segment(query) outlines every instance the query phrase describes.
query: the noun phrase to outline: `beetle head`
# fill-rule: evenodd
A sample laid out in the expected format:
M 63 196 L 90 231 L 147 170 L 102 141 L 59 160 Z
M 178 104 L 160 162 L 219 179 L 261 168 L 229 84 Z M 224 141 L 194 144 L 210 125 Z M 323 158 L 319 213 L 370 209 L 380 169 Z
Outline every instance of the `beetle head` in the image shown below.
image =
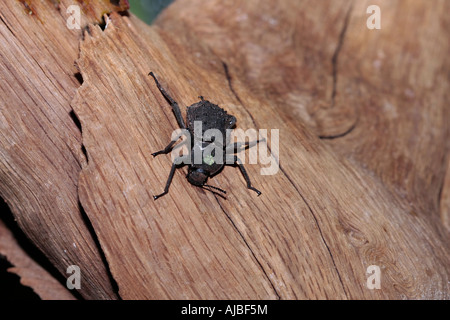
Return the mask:
M 195 168 L 191 170 L 190 170 L 187 175 L 187 179 L 189 182 L 190 183 L 196 186 L 203 186 L 207 180 L 208 179 L 208 175 L 203 169 L 199 168 Z
M 236 118 L 234 116 L 230 115 L 228 115 L 226 119 L 225 126 L 226 129 L 231 129 L 235 127 L 236 122 Z

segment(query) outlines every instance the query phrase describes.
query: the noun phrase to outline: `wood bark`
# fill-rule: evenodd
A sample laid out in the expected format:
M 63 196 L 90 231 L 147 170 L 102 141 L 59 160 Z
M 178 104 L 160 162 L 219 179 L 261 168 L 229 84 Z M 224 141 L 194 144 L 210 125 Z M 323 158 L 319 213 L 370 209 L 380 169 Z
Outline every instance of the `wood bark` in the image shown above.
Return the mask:
M 132 15 L 106 14 L 104 28 L 91 23 L 81 34 L 70 34 L 66 41 L 72 57 L 52 54 L 47 35 L 38 42 L 18 33 L 12 17 L 33 18 L 11 11 L 21 4 L 10 0 L 1 11 L 0 34 L 9 41 L 1 42 L 2 112 L 1 196 L 7 201 L 25 232 L 63 273 L 68 263 L 82 265 L 83 274 L 89 274 L 89 289 L 80 290 L 85 298 L 115 298 L 108 271 L 117 284 L 119 297 L 126 299 L 449 299 L 448 177 L 449 118 L 448 107 L 449 78 L 447 2 L 401 1 L 323 1 L 281 1 L 177 1 L 162 14 L 154 26 L 147 26 Z M 226 199 L 190 185 L 185 178 L 186 168 L 177 170 L 169 194 L 155 201 L 151 197 L 163 190 L 171 165 L 170 155 L 152 158 L 150 154 L 165 147 L 177 125 L 173 112 L 148 73 L 153 71 L 184 112 L 201 95 L 236 116 L 239 129 L 279 129 L 279 141 L 270 133 L 266 142 L 273 161 L 280 165 L 275 175 L 261 175 L 262 163 L 246 166 L 253 183 L 263 194 L 259 197 L 247 189 L 239 169 L 228 166 L 210 182 L 228 191 Z M 377 3 L 382 11 L 382 29 L 373 31 L 366 27 L 368 5 Z M 381 290 L 367 288 L 367 268 L 373 264 L 381 268 Z M 27 38 L 31 48 L 46 48 L 48 55 L 19 48 Z M 53 33 L 70 33 L 55 22 Z M 81 124 L 81 133 L 70 116 L 71 110 Z M 75 79 L 76 71 L 84 78 L 81 87 Z M 26 61 L 25 69 L 31 69 L 27 81 L 22 66 Z M 77 195 L 87 217 L 81 216 Z M 59 61 L 51 67 L 43 61 Z M 91 225 L 96 241 L 86 225 Z M 71 246 L 70 255 L 62 250 Z M 40 24 L 49 29 L 47 20 Z

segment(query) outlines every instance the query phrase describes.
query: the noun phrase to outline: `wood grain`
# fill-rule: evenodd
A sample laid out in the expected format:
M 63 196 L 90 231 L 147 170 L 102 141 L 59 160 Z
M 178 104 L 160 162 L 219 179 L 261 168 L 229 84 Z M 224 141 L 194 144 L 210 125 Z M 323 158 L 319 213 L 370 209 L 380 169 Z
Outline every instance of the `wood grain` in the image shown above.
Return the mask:
M 95 228 L 123 298 L 236 298 L 273 298 L 290 299 L 313 298 L 445 298 L 448 293 L 448 247 L 445 239 L 423 215 L 410 215 L 410 207 L 373 175 L 336 153 L 301 122 L 293 122 L 275 103 L 252 94 L 224 62 L 211 52 L 211 47 L 188 45 L 186 49 L 173 33 L 143 26 L 136 20 L 111 15 L 112 20 L 104 32 L 94 26 L 81 46 L 81 55 L 78 64 L 85 80 L 73 103 L 74 109 L 83 126 L 83 142 L 88 153 L 89 163 L 83 170 L 79 181 L 80 199 Z M 215 184 L 230 191 L 226 201 L 189 185 L 180 171 L 176 174 L 169 195 L 155 202 L 151 196 L 160 192 L 167 178 L 170 166 L 169 157 L 152 159 L 149 154 L 162 148 L 177 125 L 170 108 L 147 75 L 149 71 L 155 72 L 180 105 L 189 105 L 196 101 L 199 94 L 212 99 L 239 117 L 239 128 L 279 128 L 281 137 L 279 150 L 280 172 L 273 176 L 260 176 L 258 167 L 250 166 L 249 173 L 264 195 L 258 198 L 247 190 L 240 174 L 234 168 L 227 168 L 213 180 Z M 366 286 L 366 268 L 373 264 L 381 266 L 383 274 L 383 290 L 369 290 Z
M 0 253 L 4 258 L 13 265 L 13 266 L 6 271 L 16 274 L 20 277 L 20 283 L 33 289 L 36 294 L 43 300 L 74 300 L 75 298 L 71 293 L 43 268 L 29 257 L 25 251 L 19 245 L 11 232 L 1 220 L 0 222 Z
M 449 231 L 450 229 L 450 159 L 448 159 L 446 172 L 445 179 L 444 183 L 440 192 L 440 215 L 444 225 Z
M 74 65 L 78 52 L 78 46 L 81 35 L 81 30 L 71 30 L 66 27 L 68 1 L 9 1 L 0 2 L 0 147 L 0 195 L 7 202 L 19 225 L 32 242 L 40 249 L 65 277 L 68 265 L 79 265 L 84 272 L 80 294 L 86 298 L 116 298 L 100 253 L 79 207 L 77 191 L 77 184 L 81 163 L 85 162 L 81 147 L 81 134 L 71 115 L 70 102 L 79 84 L 75 75 L 78 71 Z M 102 1 L 83 6 L 81 12 L 82 25 L 101 21 L 101 12 L 124 9 Z
M 241 78 L 248 88 L 259 97 L 277 104 L 278 110 L 287 118 L 302 122 L 334 150 L 381 179 L 392 191 L 411 203 L 414 211 L 425 215 L 439 226 L 439 190 L 443 183 L 449 143 L 448 81 L 449 59 L 449 44 L 447 40 L 450 19 L 441 13 L 450 9 L 447 1 L 436 1 L 432 6 L 422 1 L 328 1 L 319 6 L 314 1 L 297 1 L 278 3 L 250 1 L 231 1 L 226 4 L 216 1 L 191 0 L 184 3 L 176 3 L 161 15 L 157 24 L 174 36 L 193 42 L 201 42 L 227 64 L 232 73 Z M 378 5 L 381 10 L 382 29 L 370 31 L 366 26 L 368 5 Z
M 448 94 L 449 78 L 447 1 L 438 1 L 432 6 L 422 1 L 375 1 L 382 9 L 382 30 L 367 30 L 367 1 L 281 1 L 215 1 L 185 0 L 172 4 L 151 27 L 131 15 L 105 14 L 103 27 L 98 26 L 100 10 L 94 9 L 83 34 L 71 34 L 56 22 L 45 37 L 23 35 L 12 21 L 24 12 L 20 2 L 2 3 L 0 33 L 3 38 L 0 59 L 2 123 L 0 170 L 0 191 L 30 239 L 47 254 L 62 273 L 67 263 L 82 263 L 88 281 L 82 297 L 98 299 L 117 298 L 108 276 L 109 271 L 123 299 L 448 299 L 450 262 L 448 220 Z M 169 194 L 155 201 L 152 196 L 162 192 L 171 167 L 170 155 L 153 158 L 150 154 L 165 147 L 177 125 L 173 113 L 148 73 L 152 71 L 181 107 L 182 113 L 201 95 L 236 116 L 238 129 L 268 129 L 267 147 L 280 169 L 275 175 L 260 174 L 266 164 L 245 164 L 253 183 L 263 194 L 259 197 L 248 189 L 238 168 L 227 167 L 209 182 L 228 191 L 225 199 L 189 184 L 185 177 L 186 168 L 176 171 Z M 373 264 L 381 268 L 381 290 L 367 288 L 367 268 Z M 33 12 L 56 10 L 46 2 L 39 2 Z M 46 19 L 33 27 L 50 28 Z M 279 129 L 279 142 L 269 130 Z M 80 71 L 82 85 L 73 75 Z M 67 248 L 74 243 L 84 251 Z M 81 215 L 77 195 L 86 215 Z M 63 47 L 72 55 L 60 54 Z M 59 43 L 60 33 L 68 36 Z

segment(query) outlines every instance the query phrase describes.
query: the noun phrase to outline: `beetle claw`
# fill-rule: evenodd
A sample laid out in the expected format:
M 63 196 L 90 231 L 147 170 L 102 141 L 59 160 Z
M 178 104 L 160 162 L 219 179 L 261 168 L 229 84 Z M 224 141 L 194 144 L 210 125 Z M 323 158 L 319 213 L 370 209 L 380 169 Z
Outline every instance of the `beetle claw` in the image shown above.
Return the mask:
M 161 197 L 165 195 L 166 194 L 168 193 L 166 192 L 161 193 L 163 194 L 155 195 L 153 196 L 154 200 L 156 200 Z
M 261 192 L 255 188 L 253 187 L 250 188 L 250 189 L 256 192 L 258 197 L 263 193 Z

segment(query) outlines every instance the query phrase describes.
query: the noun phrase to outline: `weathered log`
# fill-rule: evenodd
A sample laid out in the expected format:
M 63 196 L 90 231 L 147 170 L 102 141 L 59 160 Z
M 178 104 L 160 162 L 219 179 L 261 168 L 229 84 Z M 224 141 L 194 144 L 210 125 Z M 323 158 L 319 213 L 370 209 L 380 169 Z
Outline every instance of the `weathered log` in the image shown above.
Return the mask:
M 214 298 L 321 299 L 414 298 L 430 299 L 449 298 L 449 234 L 439 217 L 446 217 L 448 189 L 444 182 L 448 153 L 448 44 L 445 40 L 450 20 L 444 14 L 449 5 L 443 0 L 432 6 L 419 1 L 376 1 L 382 9 L 382 30 L 368 30 L 366 24 L 368 2 L 324 2 L 292 1 L 280 3 L 249 1 L 225 2 L 193 0 L 173 3 L 154 26 L 147 26 L 133 16 L 126 17 L 113 13 L 105 17 L 104 29 L 92 24 L 83 33 L 77 64 L 83 81 L 70 105 L 81 124 L 81 136 L 88 160 L 83 159 L 79 131 L 73 143 L 78 166 L 70 167 L 71 184 L 78 188 L 79 198 L 104 253 L 110 271 L 124 299 L 165 298 Z M 177 124 L 170 107 L 147 73 L 152 71 L 183 109 L 198 100 L 199 94 L 235 115 L 240 129 L 279 129 L 279 143 L 271 133 L 266 141 L 279 169 L 275 175 L 260 175 L 261 164 L 246 166 L 253 183 L 264 193 L 259 197 L 249 191 L 239 170 L 228 166 L 210 182 L 228 191 L 226 199 L 189 184 L 185 178 L 186 168 L 176 171 L 169 194 L 155 201 L 152 196 L 162 191 L 171 167 L 170 155 L 151 158 L 151 153 L 164 148 Z M 16 199 L 1 189 L 18 219 L 27 211 L 19 205 L 30 202 L 25 191 L 40 186 L 42 172 L 32 185 L 24 168 L 6 167 L 8 157 L 18 157 L 16 149 L 8 148 L 2 155 L 2 177 L 9 177 L 12 185 L 21 183 L 16 192 L 24 195 Z M 367 288 L 367 270 L 372 264 L 381 267 L 381 290 Z M 87 274 L 104 264 L 74 253 Z M 57 129 L 43 128 L 49 138 L 62 135 Z M 26 234 L 39 232 L 38 220 L 30 224 Z M 52 218 L 71 217 L 65 210 Z M 59 242 L 74 241 L 61 233 Z M 14 98 L 4 108 L 13 111 Z M 4 82 L 12 86 L 17 80 L 9 78 Z M 439 39 L 430 47 L 429 38 Z M 29 88 L 39 88 L 32 81 Z M 104 278 L 96 278 L 104 286 Z M 38 236 L 33 242 L 42 243 Z M 0 140 L 5 147 L 8 140 Z
M 63 275 L 67 276 L 66 271 L 69 265 L 78 265 L 84 270 L 80 294 L 86 298 L 115 298 L 116 294 L 113 289 L 99 250 L 82 214 L 78 202 L 77 185 L 81 164 L 85 161 L 81 146 L 81 134 L 72 118 L 70 102 L 79 84 L 74 63 L 78 56 L 81 30 L 67 28 L 67 20 L 71 17 L 67 10 L 72 1 L 9 1 L 0 2 L 0 152 L 0 195 L 7 202 L 19 225 L 32 242 L 40 249 Z M 122 11 L 127 8 L 122 4 L 115 6 L 104 0 L 83 5 L 80 9 L 82 24 L 102 22 L 102 13 L 114 10 Z
M 30 287 L 38 294 L 41 299 L 48 300 L 72 300 L 76 298 L 49 273 L 37 263 L 23 250 L 14 237 L 11 231 L 6 226 L 0 219 L 0 253 L 14 266 L 6 270 L 19 276 L 22 285 Z M 7 288 L 2 287 L 2 290 L 6 290 Z

